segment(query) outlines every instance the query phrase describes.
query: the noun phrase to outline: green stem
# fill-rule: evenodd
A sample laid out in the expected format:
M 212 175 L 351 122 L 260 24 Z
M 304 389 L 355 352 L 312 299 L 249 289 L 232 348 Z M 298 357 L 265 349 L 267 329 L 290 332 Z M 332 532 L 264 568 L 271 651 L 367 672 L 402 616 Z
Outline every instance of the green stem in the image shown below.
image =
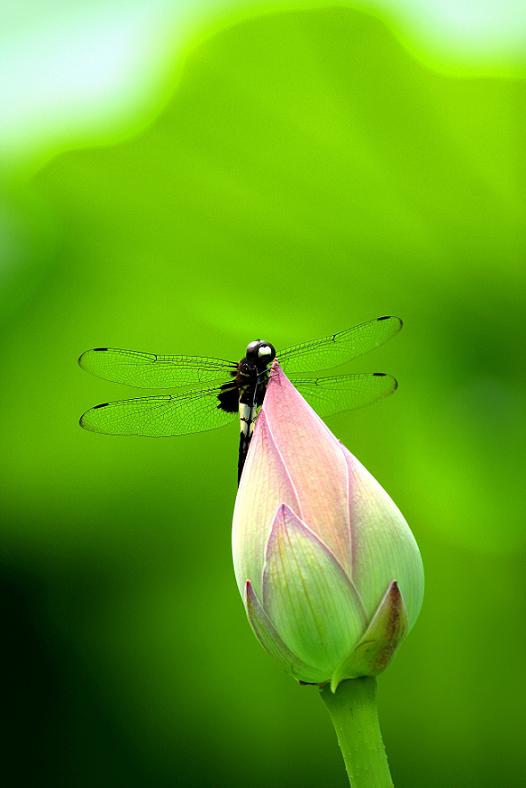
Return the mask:
M 339 744 L 345 763 L 350 784 L 354 788 L 392 788 L 393 786 L 379 724 L 376 701 L 376 679 L 370 677 L 343 681 L 333 695 L 328 684 L 322 689 L 321 696 L 327 708 L 336 732 Z

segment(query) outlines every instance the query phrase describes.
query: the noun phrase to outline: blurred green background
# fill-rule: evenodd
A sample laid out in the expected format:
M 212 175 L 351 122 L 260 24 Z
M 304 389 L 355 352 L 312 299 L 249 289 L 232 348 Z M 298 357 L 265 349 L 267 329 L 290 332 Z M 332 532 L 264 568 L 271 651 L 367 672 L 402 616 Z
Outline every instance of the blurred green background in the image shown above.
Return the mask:
M 1 524 L 5 753 L 1 767 L 4 785 L 136 788 L 175 786 L 344 788 L 346 780 L 333 732 L 315 688 L 297 686 L 261 651 L 246 622 L 231 567 L 230 524 L 235 495 L 236 427 L 179 439 L 113 438 L 82 432 L 76 421 L 89 405 L 138 393 L 91 377 L 76 367 L 76 357 L 88 347 L 111 345 L 165 353 L 209 354 L 238 360 L 249 340 L 262 335 L 279 347 L 335 331 L 384 313 L 400 314 L 407 324 L 399 338 L 352 368 L 393 372 L 401 382 L 397 395 L 373 407 L 331 419 L 330 426 L 386 488 L 408 518 L 425 558 L 427 590 L 421 619 L 380 683 L 380 718 L 397 786 L 520 786 L 526 783 L 523 745 L 525 613 L 523 486 L 526 204 L 524 67 L 515 47 L 454 42 L 449 59 L 446 44 L 412 46 L 389 10 L 373 16 L 356 7 L 298 10 L 216 22 L 187 35 L 167 24 L 164 49 L 144 30 L 158 70 L 123 68 L 134 84 L 113 92 L 104 110 L 61 108 L 68 123 L 52 127 L 58 111 L 43 104 L 35 120 L 5 103 L 12 124 L 1 176 L 0 246 L 2 251 Z M 20 47 L 19 62 L 35 54 Z

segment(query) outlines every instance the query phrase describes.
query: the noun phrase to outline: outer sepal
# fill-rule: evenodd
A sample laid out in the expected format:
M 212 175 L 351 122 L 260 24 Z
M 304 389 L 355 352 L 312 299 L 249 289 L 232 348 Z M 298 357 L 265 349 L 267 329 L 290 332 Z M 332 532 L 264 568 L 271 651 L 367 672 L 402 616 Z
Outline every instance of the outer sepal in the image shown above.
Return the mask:
M 326 680 L 326 676 L 323 676 L 320 672 L 304 663 L 293 654 L 283 642 L 258 599 L 250 580 L 247 580 L 245 586 L 245 604 L 249 622 L 256 636 L 263 648 L 281 664 L 285 671 L 301 681 L 309 683 L 320 683 Z
M 408 620 L 406 608 L 397 582 L 393 580 L 387 590 L 368 627 L 351 654 L 334 673 L 331 679 L 331 689 L 334 693 L 340 682 L 345 679 L 352 679 L 365 676 L 374 676 L 382 672 L 390 662 L 396 649 L 407 633 L 408 627 Z

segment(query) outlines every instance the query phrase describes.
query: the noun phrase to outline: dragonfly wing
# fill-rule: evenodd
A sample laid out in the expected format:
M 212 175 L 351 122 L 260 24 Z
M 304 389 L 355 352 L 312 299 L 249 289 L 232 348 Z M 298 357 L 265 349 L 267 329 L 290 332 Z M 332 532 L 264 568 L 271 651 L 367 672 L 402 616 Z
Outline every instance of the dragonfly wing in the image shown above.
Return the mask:
M 381 345 L 399 332 L 403 324 L 400 318 L 393 316 L 386 316 L 362 323 L 354 327 L 320 339 L 305 342 L 286 348 L 277 354 L 278 361 L 285 372 L 307 372 L 326 369 L 340 365 L 368 352 Z
M 320 416 L 325 417 L 347 410 L 359 408 L 383 398 L 394 392 L 398 385 L 396 379 L 384 373 L 359 373 L 347 375 L 321 378 L 296 378 L 291 375 L 291 381 L 304 397 Z
M 218 389 L 202 390 L 175 395 L 162 395 L 115 401 L 95 406 L 82 415 L 79 425 L 88 430 L 105 434 L 128 435 L 138 435 L 155 437 L 174 436 L 209 430 L 222 426 L 238 418 L 237 413 L 228 413 L 218 408 Z
M 216 379 L 223 375 L 226 379 L 236 367 L 236 363 L 221 359 L 193 356 L 171 355 L 159 355 L 150 353 L 114 348 L 95 348 L 82 354 L 79 359 L 79 365 L 87 371 L 101 378 L 117 383 L 146 388 L 174 387 L 208 382 Z

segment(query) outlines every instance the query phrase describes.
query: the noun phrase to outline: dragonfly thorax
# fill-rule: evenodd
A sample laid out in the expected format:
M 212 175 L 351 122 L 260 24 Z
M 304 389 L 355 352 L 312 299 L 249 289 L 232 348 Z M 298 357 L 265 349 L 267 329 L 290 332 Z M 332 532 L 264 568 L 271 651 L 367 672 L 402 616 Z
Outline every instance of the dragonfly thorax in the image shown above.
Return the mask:
M 255 364 L 258 368 L 265 367 L 274 360 L 276 356 L 276 352 L 273 345 L 264 340 L 257 339 L 249 343 L 246 350 L 246 360 L 251 364 Z

